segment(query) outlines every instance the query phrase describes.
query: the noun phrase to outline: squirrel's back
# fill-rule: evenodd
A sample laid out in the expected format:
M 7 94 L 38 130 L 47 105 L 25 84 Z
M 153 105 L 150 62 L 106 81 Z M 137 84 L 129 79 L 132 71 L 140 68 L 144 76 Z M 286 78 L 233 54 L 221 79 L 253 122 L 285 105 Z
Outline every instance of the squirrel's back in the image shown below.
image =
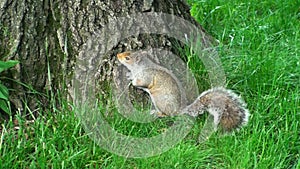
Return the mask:
M 158 67 L 154 68 L 147 68 L 142 71 L 140 75 L 136 75 L 139 76 L 143 76 L 145 80 L 147 76 L 151 78 L 151 84 L 147 87 L 149 93 L 152 98 L 153 101 L 159 110 L 164 113 L 168 115 L 173 115 L 177 114 L 181 107 L 185 99 L 181 92 L 180 93 L 181 89 L 177 81 L 176 77 L 174 77 L 171 73 L 164 69 L 160 69 Z

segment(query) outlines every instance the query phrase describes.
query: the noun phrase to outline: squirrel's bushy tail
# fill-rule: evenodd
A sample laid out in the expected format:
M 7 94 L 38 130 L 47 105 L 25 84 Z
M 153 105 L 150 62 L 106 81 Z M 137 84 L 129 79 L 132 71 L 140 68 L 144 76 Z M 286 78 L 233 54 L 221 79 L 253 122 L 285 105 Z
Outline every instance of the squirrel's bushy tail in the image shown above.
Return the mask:
M 205 111 L 209 112 L 214 118 L 215 129 L 216 129 L 219 124 L 221 128 L 226 131 L 232 131 L 233 129 L 237 129 L 244 125 L 248 123 L 249 113 L 247 109 L 246 110 L 246 105 L 244 101 L 236 94 L 230 90 L 220 87 L 216 88 L 213 88 L 204 92 L 190 105 L 185 108 L 183 112 L 192 116 L 197 116 Z

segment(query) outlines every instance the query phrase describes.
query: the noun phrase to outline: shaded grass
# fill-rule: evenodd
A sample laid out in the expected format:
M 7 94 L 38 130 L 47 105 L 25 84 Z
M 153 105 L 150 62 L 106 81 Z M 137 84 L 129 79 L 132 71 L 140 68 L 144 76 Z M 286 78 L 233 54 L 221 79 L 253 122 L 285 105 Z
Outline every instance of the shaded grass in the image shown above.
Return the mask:
M 87 133 L 83 131 L 80 121 L 68 107 L 67 103 L 61 103 L 62 107 L 60 111 L 54 109 L 37 119 L 33 123 L 27 124 L 23 117 L 17 116 L 20 129 L 14 130 L 14 125 L 12 120 L 3 126 L 0 135 L 0 168 L 82 168 L 86 167 L 95 168 L 296 168 L 300 168 L 300 89 L 299 85 L 300 77 L 300 33 L 300 2 L 292 0 L 262 1 L 252 0 L 248 1 L 242 0 L 225 1 L 218 0 L 214 1 L 189 1 L 193 4 L 192 13 L 208 32 L 221 43 L 218 48 L 227 77 L 228 87 L 240 93 L 247 103 L 252 115 L 248 126 L 237 133 L 227 136 L 213 135 L 206 143 L 196 145 L 197 136 L 201 127 L 201 119 L 194 127 L 189 135 L 179 144 L 164 154 L 146 159 L 126 159 L 103 150 L 90 140 Z M 131 131 L 133 123 L 120 120 L 115 120 L 114 125 L 125 133 Z M 152 132 L 151 126 L 138 126 L 144 130 L 139 134 L 143 135 L 148 132 Z M 154 125 L 153 130 L 162 127 L 159 125 Z

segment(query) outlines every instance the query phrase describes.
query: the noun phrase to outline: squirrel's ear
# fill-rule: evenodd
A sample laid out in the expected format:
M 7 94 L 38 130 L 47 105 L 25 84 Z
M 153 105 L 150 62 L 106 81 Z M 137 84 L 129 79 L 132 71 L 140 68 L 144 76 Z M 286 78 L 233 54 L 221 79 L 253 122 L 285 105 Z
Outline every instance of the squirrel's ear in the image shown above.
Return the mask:
M 137 55 L 133 57 L 137 58 L 136 59 L 136 63 L 139 63 L 141 60 L 142 55 L 141 57 L 141 55 Z

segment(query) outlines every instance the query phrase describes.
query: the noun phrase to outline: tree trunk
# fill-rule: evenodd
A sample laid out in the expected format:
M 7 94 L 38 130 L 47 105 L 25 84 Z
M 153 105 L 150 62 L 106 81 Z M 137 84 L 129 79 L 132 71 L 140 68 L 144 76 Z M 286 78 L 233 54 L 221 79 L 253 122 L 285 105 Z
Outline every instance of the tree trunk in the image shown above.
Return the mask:
M 91 35 L 97 35 L 110 36 L 110 33 L 115 34 L 119 33 L 114 31 L 111 27 L 106 35 L 104 29 L 107 24 L 123 16 L 127 16 L 136 13 L 140 13 L 161 12 L 171 14 L 182 18 L 197 26 L 203 32 L 202 43 L 206 46 L 210 46 L 209 39 L 201 28 L 190 15 L 188 5 L 181 0 L 161 1 L 155 0 L 125 1 L 121 0 L 87 1 L 76 0 L 70 1 L 60 0 L 56 1 L 50 0 L 41 1 L 31 0 L 1 0 L 0 5 L 0 52 L 1 60 L 19 60 L 20 64 L 14 68 L 5 72 L 5 76 L 14 80 L 2 79 L 6 85 L 11 89 L 10 94 L 10 99 L 15 109 L 20 109 L 21 112 L 25 111 L 25 107 L 24 102 L 31 110 L 35 110 L 41 105 L 48 105 L 50 94 L 58 94 L 65 96 L 70 95 L 70 89 L 73 89 L 73 78 L 77 76 L 79 77 L 78 73 L 84 73 L 83 70 L 76 72 L 76 64 L 79 62 L 87 62 L 88 66 L 93 66 L 98 78 L 98 93 L 106 97 L 108 91 L 104 84 L 118 83 L 115 77 L 121 74 L 117 68 L 115 56 L 118 52 L 135 49 L 144 49 L 148 47 L 160 47 L 177 52 L 171 37 L 160 35 L 139 34 L 122 39 L 115 39 L 116 43 L 110 43 L 117 45 L 111 46 L 111 50 L 102 57 L 98 57 L 97 64 L 92 64 L 93 60 L 86 60 L 86 54 L 97 55 L 97 53 L 87 52 L 89 48 L 96 51 L 97 46 L 85 45 L 89 40 Z M 110 46 L 109 42 L 99 41 L 99 48 Z M 125 21 L 128 29 L 133 26 Z

